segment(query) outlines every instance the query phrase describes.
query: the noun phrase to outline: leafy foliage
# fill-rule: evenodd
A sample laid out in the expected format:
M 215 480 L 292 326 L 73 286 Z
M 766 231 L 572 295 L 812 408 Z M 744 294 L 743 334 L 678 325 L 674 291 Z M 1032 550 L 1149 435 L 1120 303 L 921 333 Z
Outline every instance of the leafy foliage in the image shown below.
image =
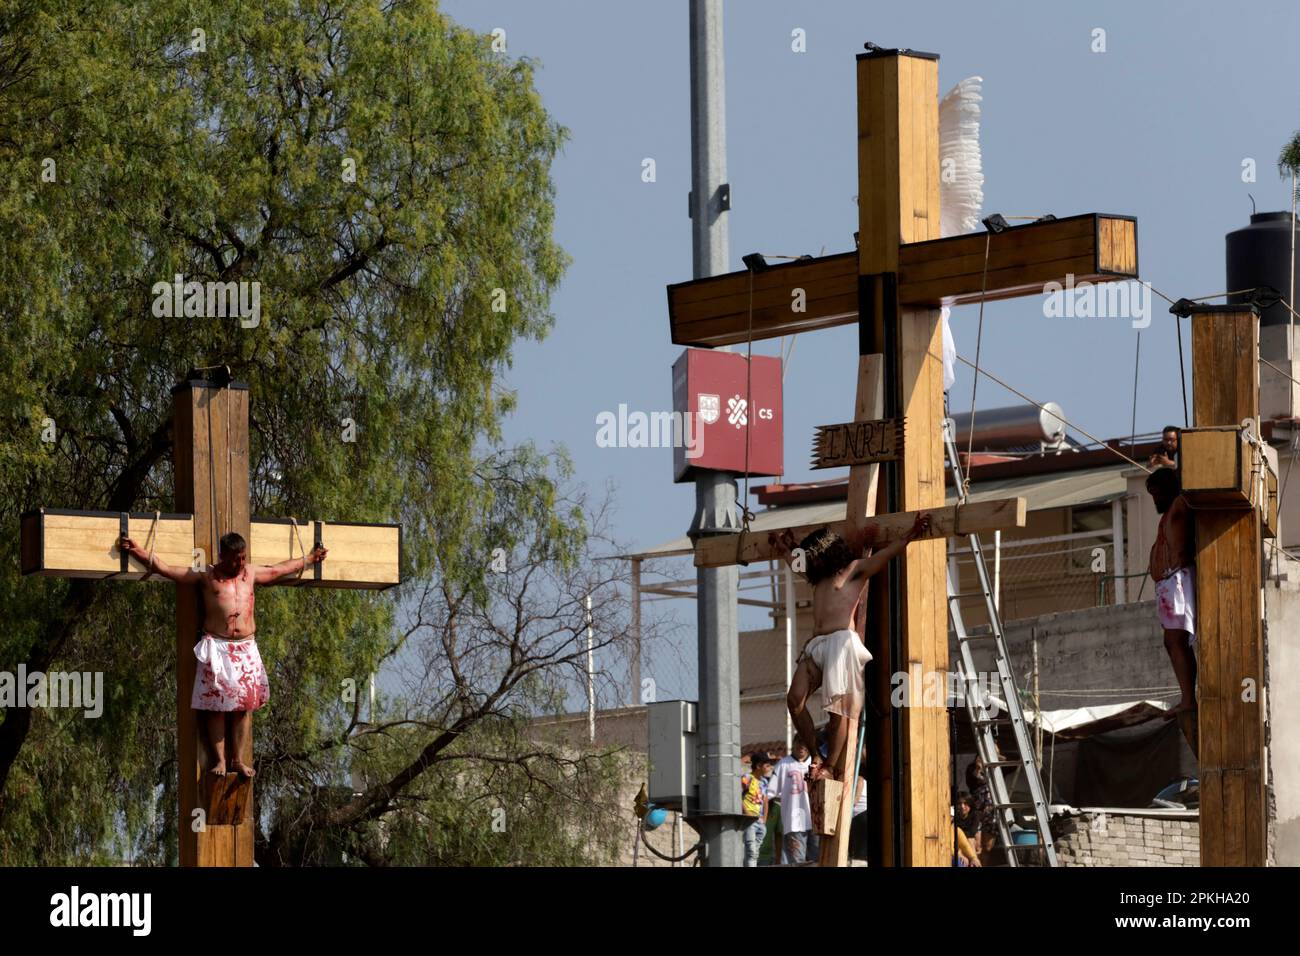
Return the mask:
M 259 641 L 271 672 L 273 703 L 256 718 L 262 812 L 281 821 L 304 807 L 361 859 L 573 862 L 577 844 L 519 824 L 509 849 L 491 848 L 462 823 L 494 794 L 524 787 L 586 799 L 608 770 L 549 759 L 535 780 L 510 751 L 528 714 L 557 693 L 547 667 L 517 677 L 484 708 L 464 683 L 409 701 L 424 732 L 463 718 L 450 751 L 512 768 L 445 778 L 420 762 L 395 792 L 381 789 L 342 818 L 321 794 L 342 786 L 353 769 L 357 711 L 339 703 L 339 686 L 401 656 L 414 629 L 400 625 L 407 604 L 441 592 L 485 613 L 499 600 L 485 571 L 492 546 L 523 556 L 573 584 L 588 543 L 584 513 L 558 501 L 566 463 L 528 448 L 501 450 L 499 425 L 514 399 L 499 383 L 517 340 L 544 337 L 552 322 L 547 305 L 567 259 L 554 242 L 550 165 L 565 139 L 533 88 L 533 65 L 491 52 L 486 38 L 454 25 L 431 0 L 223 3 L 212 0 L 150 0 L 140 4 L 14 0 L 0 8 L 0 522 L 16 530 L 20 512 L 39 505 L 103 510 L 173 510 L 169 388 L 191 368 L 227 364 L 251 389 L 252 513 L 403 522 L 406 587 L 399 594 L 268 592 L 258 600 Z M 0 669 L 103 671 L 108 705 L 97 721 L 55 710 L 7 709 L 0 718 L 0 864 L 166 861 L 174 813 L 174 627 L 170 586 L 21 579 L 15 533 L 0 540 Z M 155 284 L 183 280 L 260 283 L 261 323 L 252 329 L 231 318 L 155 316 Z M 409 729 L 364 757 L 373 774 L 428 746 Z M 317 859 L 303 840 L 262 836 L 258 850 L 304 863 Z M 427 832 L 402 801 L 437 807 Z M 378 826 L 390 828 L 382 851 L 365 836 Z M 345 418 L 356 422 L 356 442 L 341 440 Z

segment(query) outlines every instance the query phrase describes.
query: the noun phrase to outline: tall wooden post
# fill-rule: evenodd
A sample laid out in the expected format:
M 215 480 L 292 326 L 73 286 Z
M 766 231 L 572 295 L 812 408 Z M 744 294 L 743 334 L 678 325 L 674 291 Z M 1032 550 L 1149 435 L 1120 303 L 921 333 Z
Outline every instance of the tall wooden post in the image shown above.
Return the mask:
M 1266 861 L 1266 795 L 1263 700 L 1264 677 L 1261 620 L 1261 535 L 1258 509 L 1195 510 L 1199 747 L 1201 865 L 1206 866 L 1264 865 Z M 1193 387 L 1196 427 L 1239 426 L 1246 418 L 1258 419 L 1258 315 L 1253 308 L 1193 307 L 1192 317 Z
M 189 380 L 173 388 L 175 509 L 193 513 L 195 559 L 209 564 L 216 559 L 220 537 L 231 530 L 250 540 L 248 397 L 247 386 L 240 383 L 220 384 L 202 380 Z M 199 738 L 200 728 L 190 702 L 196 670 L 194 646 L 202 624 L 201 596 L 195 586 L 178 586 L 176 612 L 179 854 L 181 866 L 251 866 L 253 862 L 253 823 L 251 782 L 244 783 L 249 810 L 240 824 L 219 824 L 208 821 L 201 780 L 210 760 Z M 241 759 L 252 766 L 252 733 Z
M 874 51 L 857 56 L 859 120 L 859 311 L 861 355 L 881 351 L 886 357 L 886 414 L 923 425 L 906 432 L 901 460 L 887 469 L 886 512 L 939 508 L 945 503 L 942 441 L 931 424 L 943 419 L 942 355 L 938 309 L 899 308 L 900 245 L 939 238 L 938 57 L 930 53 Z M 950 865 L 949 771 L 951 756 L 944 707 L 923 707 L 919 701 L 885 719 L 873 744 L 885 755 L 899 747 L 891 765 L 883 760 L 876 762 L 871 785 L 872 803 L 881 806 L 873 842 L 883 865 Z M 895 637 L 877 665 L 876 699 L 883 703 L 881 684 L 894 672 L 947 673 L 947 632 L 943 540 L 928 540 L 912 544 L 889 577 L 895 616 L 887 628 Z M 892 820 L 901 818 L 901 859 L 895 859 Z M 877 649 L 885 650 L 881 623 L 868 627 Z M 873 619 L 882 621 L 881 588 L 875 588 Z

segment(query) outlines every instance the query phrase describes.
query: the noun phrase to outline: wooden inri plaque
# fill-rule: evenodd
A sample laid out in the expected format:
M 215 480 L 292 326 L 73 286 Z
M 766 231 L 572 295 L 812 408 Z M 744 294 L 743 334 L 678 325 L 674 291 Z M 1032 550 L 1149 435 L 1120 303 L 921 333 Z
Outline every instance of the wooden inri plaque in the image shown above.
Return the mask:
M 903 443 L 904 419 L 898 418 L 818 426 L 813 444 L 811 467 L 815 469 L 851 466 L 898 460 Z

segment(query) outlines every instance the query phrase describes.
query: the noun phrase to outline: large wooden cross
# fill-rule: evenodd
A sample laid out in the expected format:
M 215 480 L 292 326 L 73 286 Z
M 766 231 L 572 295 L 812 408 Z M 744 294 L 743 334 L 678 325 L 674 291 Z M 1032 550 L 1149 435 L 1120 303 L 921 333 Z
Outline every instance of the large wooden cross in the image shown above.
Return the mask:
M 249 394 L 246 384 L 207 380 L 193 374 L 173 389 L 172 437 L 176 513 L 157 515 L 39 509 L 22 516 L 22 572 L 58 577 L 166 580 L 145 574 L 145 566 L 117 549 L 117 540 L 126 535 L 170 565 L 199 567 L 214 560 L 221 535 L 236 531 L 249 542 L 249 561 L 269 565 L 300 556 L 322 542 L 329 548 L 327 560 L 282 583 L 313 587 L 383 589 L 400 583 L 400 526 L 392 525 L 249 518 Z M 202 624 L 201 596 L 196 585 L 176 585 L 176 673 L 179 853 L 181 866 L 252 866 L 254 834 L 252 782 L 232 773 L 218 782 L 205 772 L 212 758 L 200 741 L 198 723 L 190 702 L 196 667 L 193 649 Z M 241 760 L 253 764 L 251 733 Z
M 916 510 L 933 514 L 929 540 L 912 544 L 890 576 L 897 593 L 898 620 L 888 621 L 883 581 L 871 589 L 867 641 L 879 665 L 876 699 L 887 699 L 891 671 L 947 672 L 948 663 L 944 536 L 1024 524 L 1023 498 L 946 508 L 941 422 L 944 416 L 940 307 L 1045 292 L 1048 283 L 1124 281 L 1137 277 L 1136 222 L 1132 217 L 1088 214 L 1009 227 L 1001 231 L 940 238 L 940 168 L 937 55 L 909 51 L 871 49 L 857 58 L 859 243 L 857 251 L 796 261 L 753 273 L 745 271 L 669 286 L 668 299 L 673 343 L 713 347 L 855 323 L 859 326 L 858 420 L 880 416 L 868 398 L 877 378 L 883 382 L 883 416 L 907 422 L 897 460 L 884 465 L 887 480 L 875 494 L 875 463 L 851 468 L 846 525 L 860 526 L 877 506 L 883 542 L 911 526 Z M 879 766 L 869 779 L 876 864 L 949 866 L 951 861 L 950 754 L 946 707 L 913 707 L 885 717 L 873 742 Z M 765 534 L 700 538 L 694 551 L 698 567 L 767 559 L 775 556 Z M 842 865 L 848 848 L 837 844 L 831 863 Z M 793 528 L 796 538 L 812 528 Z
M 1187 716 L 1183 730 L 1198 754 L 1200 789 L 1200 859 L 1203 866 L 1264 866 L 1267 861 L 1267 794 L 1265 769 L 1264 658 L 1261 625 L 1261 537 L 1277 534 L 1277 481 L 1258 447 L 1242 439 L 1242 421 L 1254 420 L 1258 436 L 1259 394 L 1259 315 L 1247 306 L 1187 306 L 1181 313 L 1191 316 L 1193 395 L 1196 428 L 1182 431 L 1178 460 L 1183 492 L 1192 508 L 1195 528 L 1195 581 L 1198 677 L 1198 709 Z

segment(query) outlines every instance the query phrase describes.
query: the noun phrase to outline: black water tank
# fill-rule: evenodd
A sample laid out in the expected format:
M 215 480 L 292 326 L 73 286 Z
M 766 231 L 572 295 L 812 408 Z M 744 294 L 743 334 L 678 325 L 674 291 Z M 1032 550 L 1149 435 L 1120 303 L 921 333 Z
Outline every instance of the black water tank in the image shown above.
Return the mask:
M 1270 286 L 1279 291 L 1284 299 L 1289 298 L 1292 238 L 1289 227 L 1293 228 L 1291 212 L 1268 212 L 1252 214 L 1250 225 L 1226 235 L 1227 290 L 1253 289 L 1260 286 Z M 1261 311 L 1261 326 L 1286 325 L 1291 317 L 1280 303 Z M 1249 295 L 1228 296 L 1228 302 L 1236 304 L 1246 301 Z M 1300 231 L 1296 231 L 1297 263 L 1300 264 Z

